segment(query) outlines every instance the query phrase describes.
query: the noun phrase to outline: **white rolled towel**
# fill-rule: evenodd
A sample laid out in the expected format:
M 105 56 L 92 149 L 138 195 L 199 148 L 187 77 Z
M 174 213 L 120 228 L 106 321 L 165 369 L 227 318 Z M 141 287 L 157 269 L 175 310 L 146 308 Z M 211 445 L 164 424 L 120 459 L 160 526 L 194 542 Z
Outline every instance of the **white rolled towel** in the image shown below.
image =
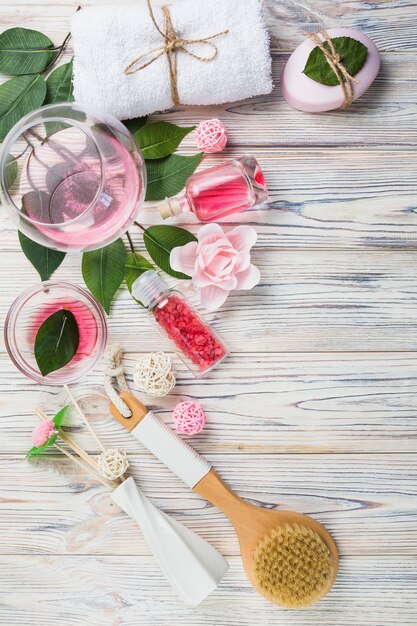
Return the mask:
M 124 74 L 125 68 L 136 58 L 163 44 L 163 38 L 152 22 L 146 3 L 96 6 L 77 11 L 72 18 L 71 27 L 74 49 L 74 96 L 77 101 L 107 112 L 120 119 L 128 119 L 172 108 L 172 101 L 167 60 L 165 53 L 146 68 L 129 75 Z M 180 50 L 176 52 L 177 64 L 177 86 L 181 105 L 212 105 L 235 101 L 272 92 L 272 83 L 268 33 L 264 25 L 261 0 L 185 0 L 168 6 L 174 29 L 178 36 L 187 39 L 206 38 L 228 29 L 228 33 L 211 40 L 218 50 L 217 58 L 208 62 L 201 61 Z M 213 51 L 203 43 L 186 45 L 189 50 L 200 56 L 209 56 Z M 154 5 L 153 10 L 158 25 L 163 31 L 163 15 L 160 7 Z

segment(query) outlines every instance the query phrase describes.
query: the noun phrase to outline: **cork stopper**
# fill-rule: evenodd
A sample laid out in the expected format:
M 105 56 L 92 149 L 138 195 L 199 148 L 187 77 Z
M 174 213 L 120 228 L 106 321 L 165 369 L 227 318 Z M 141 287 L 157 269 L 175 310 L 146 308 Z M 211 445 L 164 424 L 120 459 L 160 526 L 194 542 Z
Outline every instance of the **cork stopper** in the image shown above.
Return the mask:
M 162 218 L 166 219 L 170 217 L 175 216 L 181 213 L 181 206 L 179 200 L 176 198 L 169 198 L 159 204 L 159 211 Z

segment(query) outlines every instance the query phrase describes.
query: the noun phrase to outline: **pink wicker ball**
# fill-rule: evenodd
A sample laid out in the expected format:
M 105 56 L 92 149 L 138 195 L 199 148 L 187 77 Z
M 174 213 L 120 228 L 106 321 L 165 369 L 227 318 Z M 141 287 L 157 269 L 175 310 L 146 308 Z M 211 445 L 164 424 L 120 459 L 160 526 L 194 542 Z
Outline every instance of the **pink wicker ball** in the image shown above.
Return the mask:
M 222 151 L 226 145 L 227 141 L 227 131 L 223 124 L 217 119 L 201 121 L 194 133 L 197 145 L 200 150 L 206 153 L 213 153 Z
M 177 431 L 186 435 L 193 435 L 199 433 L 203 428 L 206 422 L 206 416 L 200 405 L 196 402 L 185 401 L 177 404 L 173 412 L 173 420 Z

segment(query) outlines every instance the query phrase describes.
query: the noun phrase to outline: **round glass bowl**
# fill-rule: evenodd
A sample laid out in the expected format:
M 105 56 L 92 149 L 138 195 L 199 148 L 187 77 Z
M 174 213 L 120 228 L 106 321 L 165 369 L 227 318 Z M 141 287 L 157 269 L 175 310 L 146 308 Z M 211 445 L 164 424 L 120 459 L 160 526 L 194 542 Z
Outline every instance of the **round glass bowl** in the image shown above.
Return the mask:
M 11 306 L 6 318 L 4 330 L 5 345 L 10 358 L 19 370 L 28 377 L 40 383 L 58 385 L 73 382 L 84 376 L 92 368 L 103 353 L 107 340 L 107 327 L 105 314 L 99 303 L 85 290 L 71 283 L 51 280 L 31 287 L 18 296 Z M 62 308 L 70 310 L 74 315 L 78 323 L 80 338 L 78 350 L 74 357 L 66 366 L 43 377 L 38 368 L 34 354 L 34 347 L 37 331 L 46 318 Z
M 20 230 L 31 239 L 50 248 L 67 252 L 92 250 L 105 246 L 119 237 L 130 227 L 145 196 L 146 188 L 146 171 L 143 158 L 132 135 L 123 124 L 111 116 L 93 112 L 76 103 L 63 103 L 44 106 L 25 116 L 13 127 L 4 140 L 0 153 L 0 200 Z

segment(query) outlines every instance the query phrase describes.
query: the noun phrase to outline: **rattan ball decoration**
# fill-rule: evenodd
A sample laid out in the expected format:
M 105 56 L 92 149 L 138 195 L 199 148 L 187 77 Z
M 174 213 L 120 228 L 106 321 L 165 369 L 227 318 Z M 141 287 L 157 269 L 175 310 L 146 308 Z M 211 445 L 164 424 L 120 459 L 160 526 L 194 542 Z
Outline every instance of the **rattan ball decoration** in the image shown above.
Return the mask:
M 124 475 L 129 466 L 126 453 L 124 450 L 118 449 L 108 449 L 103 451 L 98 458 L 98 470 L 101 476 L 109 480 L 114 480 Z
M 162 397 L 167 395 L 172 390 L 176 383 L 176 379 L 173 365 L 171 357 L 163 352 L 149 353 L 137 362 L 133 374 L 133 378 L 140 391 L 144 392 L 151 396 L 158 397 Z
M 216 119 L 211 119 L 200 122 L 194 134 L 196 142 L 198 148 L 205 153 L 214 153 L 222 151 L 225 147 L 227 142 L 227 133 L 226 129 L 220 120 Z
M 206 416 L 203 410 L 197 402 L 185 401 L 177 404 L 173 412 L 173 420 L 177 431 L 186 435 L 193 435 L 199 433 L 203 428 L 206 422 Z

